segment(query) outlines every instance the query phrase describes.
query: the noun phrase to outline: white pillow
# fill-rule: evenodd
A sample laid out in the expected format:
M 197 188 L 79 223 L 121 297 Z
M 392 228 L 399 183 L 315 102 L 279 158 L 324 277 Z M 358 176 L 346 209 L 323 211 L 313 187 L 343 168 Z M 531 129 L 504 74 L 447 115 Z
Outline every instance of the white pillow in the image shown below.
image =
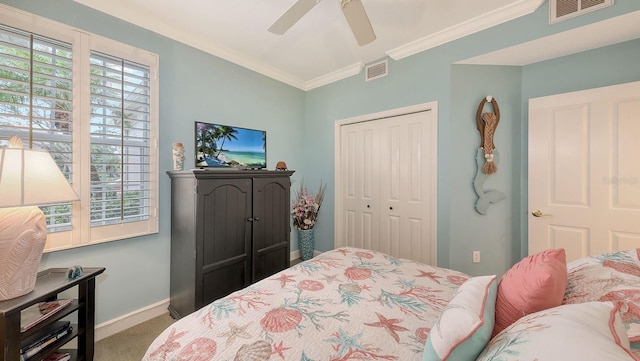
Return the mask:
M 530 314 L 520 319 L 494 337 L 477 360 L 481 361 L 498 360 L 505 361 L 528 360 L 546 361 L 569 360 L 592 361 L 628 361 L 637 360 L 629 350 L 629 341 L 619 313 L 619 305 L 608 302 L 588 302 L 588 303 L 564 305 Z
M 494 327 L 495 307 L 498 283 L 496 275 L 471 278 L 461 285 L 458 291 L 440 315 L 439 319 L 430 332 L 426 341 L 423 356 L 423 361 L 441 361 L 449 359 L 455 361 L 475 360 L 490 339 Z

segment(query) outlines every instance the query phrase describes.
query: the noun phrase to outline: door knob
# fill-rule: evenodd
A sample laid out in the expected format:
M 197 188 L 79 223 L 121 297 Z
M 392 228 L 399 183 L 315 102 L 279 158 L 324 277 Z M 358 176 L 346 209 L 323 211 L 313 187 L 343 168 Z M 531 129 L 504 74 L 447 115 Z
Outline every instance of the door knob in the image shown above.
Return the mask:
M 533 211 L 532 210 L 532 215 L 535 217 L 551 216 L 551 214 L 546 214 L 541 211 L 542 210 L 537 209 Z

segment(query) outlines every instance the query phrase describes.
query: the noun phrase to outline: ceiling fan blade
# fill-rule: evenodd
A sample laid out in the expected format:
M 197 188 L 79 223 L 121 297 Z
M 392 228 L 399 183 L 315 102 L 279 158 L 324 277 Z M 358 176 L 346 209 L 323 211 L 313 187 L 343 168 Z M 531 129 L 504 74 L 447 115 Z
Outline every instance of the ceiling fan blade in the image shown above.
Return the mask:
M 275 34 L 282 35 L 297 22 L 318 3 L 322 0 L 298 0 L 267 30 Z
M 341 7 L 344 15 L 359 45 L 363 46 L 370 43 L 377 38 L 372 27 L 361 0 L 341 0 Z

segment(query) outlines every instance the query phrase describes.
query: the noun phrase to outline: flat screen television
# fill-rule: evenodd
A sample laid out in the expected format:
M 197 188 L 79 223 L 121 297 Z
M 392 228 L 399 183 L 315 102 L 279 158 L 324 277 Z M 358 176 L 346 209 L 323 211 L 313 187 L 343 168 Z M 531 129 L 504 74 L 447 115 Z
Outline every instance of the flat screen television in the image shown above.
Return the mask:
M 259 169 L 266 168 L 266 131 L 254 129 L 250 129 L 219 124 L 215 124 L 195 121 L 195 141 L 196 167 L 202 168 L 225 167 L 229 167 L 247 169 Z

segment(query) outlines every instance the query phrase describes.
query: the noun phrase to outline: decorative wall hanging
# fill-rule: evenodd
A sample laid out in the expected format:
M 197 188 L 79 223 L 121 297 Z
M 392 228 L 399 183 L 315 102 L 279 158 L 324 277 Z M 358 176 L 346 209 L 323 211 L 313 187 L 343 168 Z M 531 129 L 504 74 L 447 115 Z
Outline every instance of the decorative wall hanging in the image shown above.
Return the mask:
M 500 114 L 497 102 L 492 96 L 486 96 L 480 103 L 476 115 L 477 128 L 480 133 L 481 139 L 481 145 L 476 154 L 477 172 L 473 182 L 474 189 L 479 198 L 476 203 L 475 208 L 478 213 L 485 215 L 490 205 L 498 202 L 506 198 L 505 194 L 496 190 L 485 191 L 483 186 L 489 175 L 497 172 L 499 160 L 499 154 L 493 141 L 494 135 L 500 119 Z M 489 112 L 483 113 L 483 108 L 487 102 L 491 102 L 494 112 Z

